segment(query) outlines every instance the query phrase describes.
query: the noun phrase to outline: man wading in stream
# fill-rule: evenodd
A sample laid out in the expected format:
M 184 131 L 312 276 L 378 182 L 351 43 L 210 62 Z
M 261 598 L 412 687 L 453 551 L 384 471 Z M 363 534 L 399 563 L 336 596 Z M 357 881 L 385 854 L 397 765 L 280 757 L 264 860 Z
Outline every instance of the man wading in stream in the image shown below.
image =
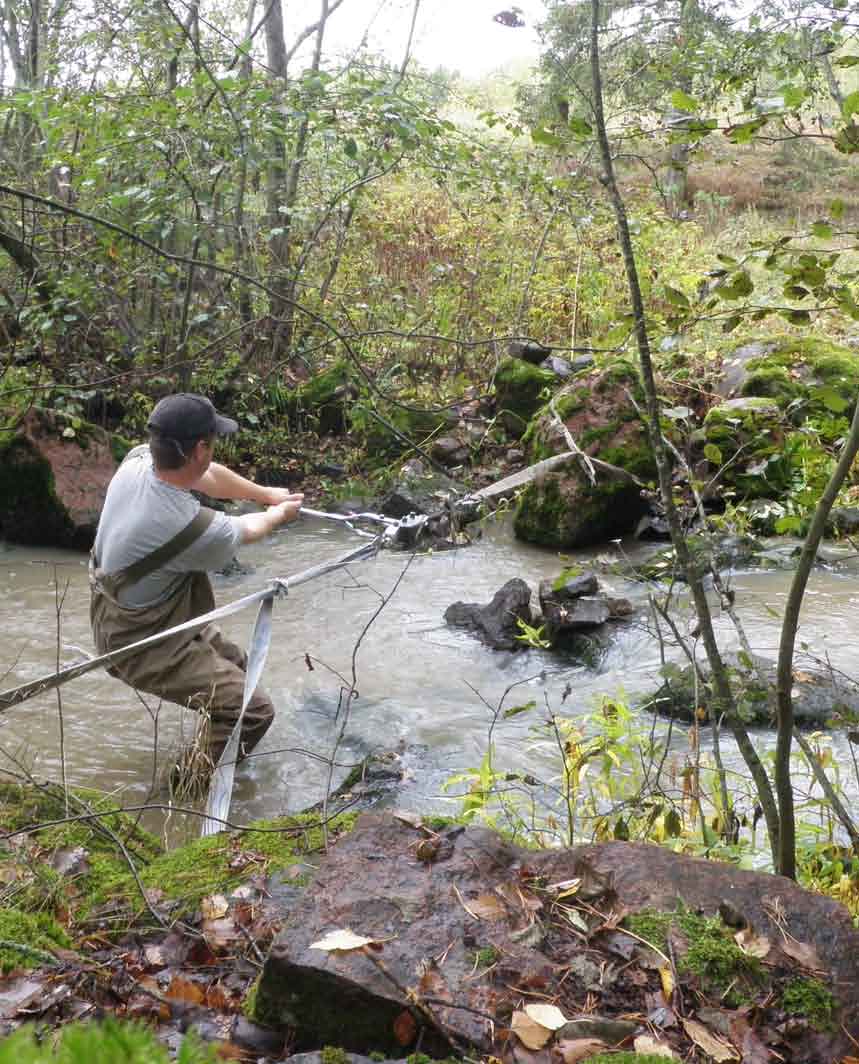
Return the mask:
M 212 611 L 216 605 L 207 572 L 229 563 L 239 545 L 256 541 L 297 516 L 304 496 L 283 489 L 257 485 L 212 460 L 217 437 L 235 432 L 238 423 L 217 413 L 211 402 L 201 395 L 175 394 L 158 402 L 149 420 L 150 442 L 131 450 L 110 483 L 95 540 L 90 568 L 92 632 L 100 655 Z M 134 688 L 203 713 L 208 719 L 208 740 L 202 752 L 190 748 L 180 759 L 177 781 L 181 784 L 183 767 L 206 779 L 221 755 L 241 709 L 247 656 L 211 623 L 200 629 L 173 635 L 117 663 L 109 671 Z M 256 745 L 272 723 L 274 710 L 268 695 L 257 687 L 244 713 L 240 759 Z M 245 499 L 267 506 L 266 510 L 233 518 L 200 505 L 192 489 L 218 499 Z

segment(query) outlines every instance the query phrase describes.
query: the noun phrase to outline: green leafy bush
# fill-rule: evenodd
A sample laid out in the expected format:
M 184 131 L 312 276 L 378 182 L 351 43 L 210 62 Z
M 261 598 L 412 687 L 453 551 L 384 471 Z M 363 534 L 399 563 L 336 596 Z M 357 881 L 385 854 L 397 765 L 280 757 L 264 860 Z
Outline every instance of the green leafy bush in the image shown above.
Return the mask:
M 167 1049 L 159 1043 L 152 1032 L 137 1024 L 122 1024 L 109 1020 L 102 1024 L 74 1024 L 62 1030 L 58 1037 L 49 1035 L 39 1040 L 33 1028 L 25 1027 L 0 1043 L 0 1064 L 121 1064 L 168 1064 L 170 1059 Z M 215 1064 L 218 1058 L 213 1047 L 203 1047 L 192 1035 L 184 1040 L 176 1060 L 177 1064 Z

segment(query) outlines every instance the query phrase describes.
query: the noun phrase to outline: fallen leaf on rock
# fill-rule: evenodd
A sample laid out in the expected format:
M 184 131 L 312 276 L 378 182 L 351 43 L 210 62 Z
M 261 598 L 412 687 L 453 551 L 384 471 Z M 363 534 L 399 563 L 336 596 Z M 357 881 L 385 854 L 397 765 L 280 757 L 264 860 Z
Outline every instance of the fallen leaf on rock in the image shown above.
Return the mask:
M 558 882 L 547 886 L 547 891 L 557 894 L 559 899 L 577 893 L 582 882 L 581 877 L 576 877 L 570 879 Z
M 694 1020 L 681 1018 L 681 1022 L 689 1038 L 710 1057 L 718 1062 L 727 1062 L 741 1059 L 738 1053 L 732 1045 L 713 1034 L 702 1024 Z
M 488 893 L 482 893 L 475 899 L 468 902 L 469 911 L 480 919 L 488 921 L 500 920 L 506 918 L 507 914 L 506 906 L 495 895 Z
M 668 1044 L 660 1042 L 656 1039 L 649 1035 L 642 1035 L 634 1038 L 634 1050 L 636 1054 L 657 1056 L 676 1060 L 680 1059 L 674 1052 Z
M 525 1006 L 525 1013 L 534 1021 L 543 1027 L 552 1031 L 557 1030 L 566 1025 L 569 1021 L 557 1007 L 553 1005 L 534 1003 Z
M 350 929 L 346 928 L 329 932 L 320 939 L 311 944 L 308 948 L 326 951 L 349 951 L 359 949 L 372 945 L 377 945 L 391 939 L 375 939 L 357 934 Z
M 230 917 L 202 921 L 201 929 L 208 945 L 216 952 L 222 952 L 242 937 L 234 920 Z
M 734 937 L 737 944 L 742 951 L 748 955 L 759 959 L 763 959 L 769 954 L 771 947 L 770 940 L 764 936 L 757 936 L 750 926 L 742 930 L 737 932 Z
M 177 1000 L 192 1004 L 202 1004 L 206 994 L 201 986 L 176 974 L 172 980 L 164 996 L 169 999 Z
M 417 1024 L 412 1014 L 407 1010 L 403 1010 L 396 1018 L 393 1025 L 393 1033 L 399 1044 L 404 1047 L 411 1045 L 415 1038 L 417 1033 Z
M 418 815 L 405 812 L 393 811 L 392 816 L 404 824 L 418 830 L 423 827 L 423 823 L 422 818 Z
M 159 969 L 167 966 L 167 962 L 163 945 L 159 944 L 157 945 L 149 945 L 144 948 L 143 955 L 143 960 L 147 968 L 152 969 Z
M 22 976 L 0 980 L 0 1017 L 7 1018 L 14 1016 L 18 1009 L 25 1008 L 44 993 L 44 983 Z
M 554 1050 L 563 1064 L 576 1064 L 600 1053 L 604 1050 L 609 1048 L 607 1043 L 601 1040 L 593 1038 L 584 1038 L 560 1041 Z
M 782 952 L 790 958 L 796 961 L 800 966 L 810 970 L 819 971 L 825 970 L 815 949 L 812 945 L 787 937 L 780 945 Z
M 229 903 L 226 897 L 221 894 L 215 894 L 202 899 L 201 904 L 201 913 L 204 920 L 217 920 L 225 916 L 229 909 Z
M 553 1034 L 552 1030 L 532 1019 L 526 1012 L 518 1010 L 513 1013 L 511 1024 L 511 1028 L 518 1038 L 527 1048 L 535 1050 L 540 1049 L 549 1041 Z

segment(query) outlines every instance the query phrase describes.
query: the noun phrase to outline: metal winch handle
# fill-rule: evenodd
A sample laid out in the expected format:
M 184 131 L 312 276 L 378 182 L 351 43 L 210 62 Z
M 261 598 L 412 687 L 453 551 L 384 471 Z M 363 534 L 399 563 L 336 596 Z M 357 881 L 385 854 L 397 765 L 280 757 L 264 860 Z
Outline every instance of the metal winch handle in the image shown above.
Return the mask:
M 356 527 L 355 522 L 366 522 L 381 526 L 383 541 L 389 543 L 401 541 L 406 542 L 414 540 L 416 530 L 424 524 L 428 518 L 424 515 L 410 514 L 400 519 L 391 518 L 386 516 L 368 512 L 343 514 L 333 514 L 302 506 L 300 513 L 308 516 L 336 522 L 345 525 L 358 534 L 371 537 L 373 534 Z

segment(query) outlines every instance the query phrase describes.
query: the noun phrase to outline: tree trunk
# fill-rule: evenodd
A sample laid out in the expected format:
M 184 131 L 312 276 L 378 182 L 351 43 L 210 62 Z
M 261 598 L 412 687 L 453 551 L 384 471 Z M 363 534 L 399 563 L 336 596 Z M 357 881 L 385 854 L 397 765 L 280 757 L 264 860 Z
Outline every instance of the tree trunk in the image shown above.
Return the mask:
M 738 716 L 726 669 L 717 645 L 709 606 L 701 578 L 693 565 L 674 500 L 670 463 L 660 425 L 660 405 L 650 350 L 644 305 L 624 203 L 617 185 L 605 121 L 599 48 L 600 0 L 591 0 L 591 33 L 590 38 L 594 123 L 604 171 L 603 179 L 613 207 L 634 318 L 634 326 L 647 410 L 647 422 L 657 468 L 660 493 L 677 559 L 687 577 L 715 689 L 716 701 L 711 711 L 717 718 L 724 712 L 743 757 L 752 775 L 768 829 L 774 863 L 780 850 L 780 833 L 779 816 L 770 780 L 745 727 Z

